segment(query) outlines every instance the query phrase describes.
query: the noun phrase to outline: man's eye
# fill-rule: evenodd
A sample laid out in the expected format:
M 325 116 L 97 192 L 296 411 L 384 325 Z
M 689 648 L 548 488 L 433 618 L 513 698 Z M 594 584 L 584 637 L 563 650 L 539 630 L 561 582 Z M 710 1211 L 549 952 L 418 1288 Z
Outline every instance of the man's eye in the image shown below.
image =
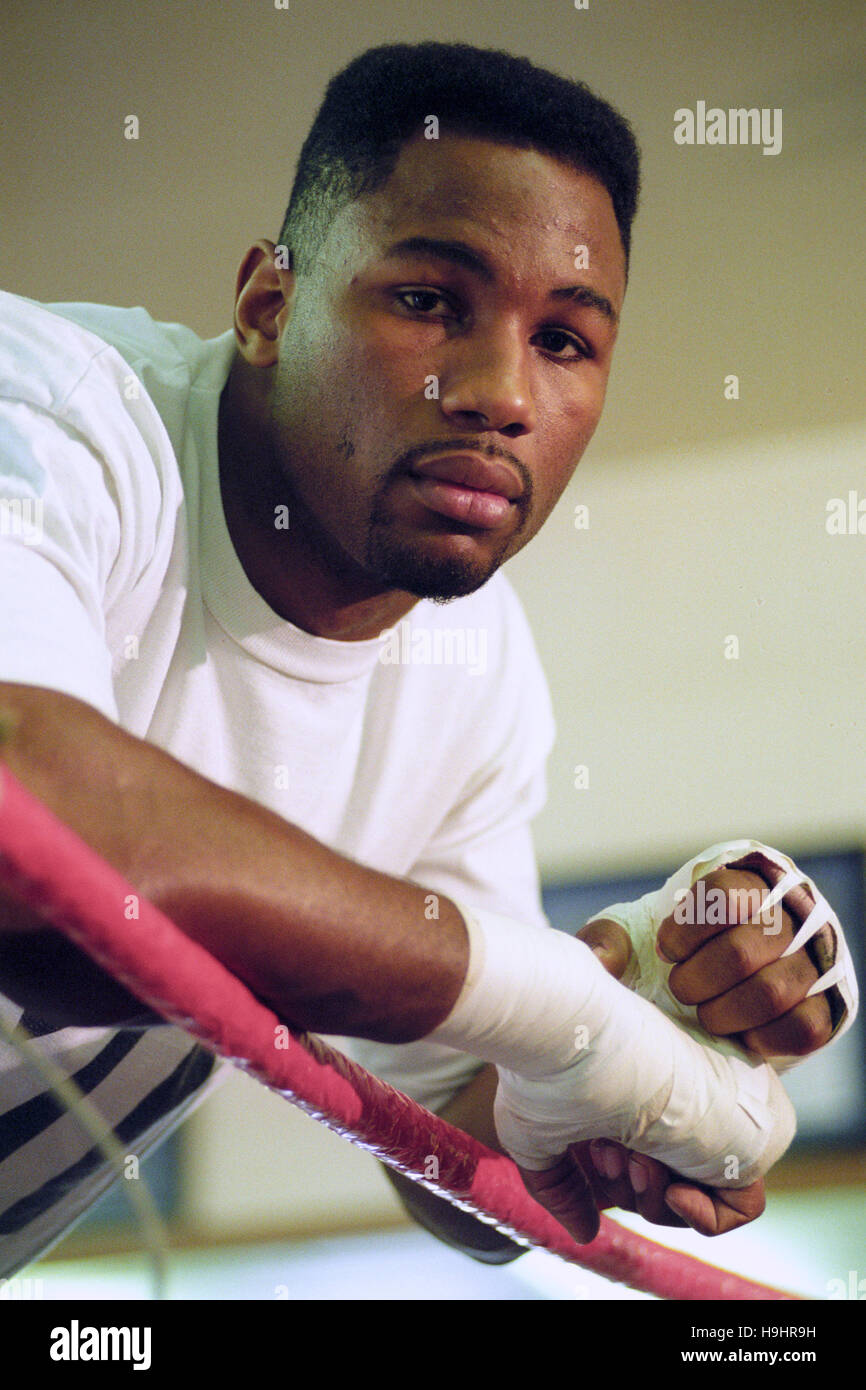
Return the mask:
M 556 356 L 562 356 L 564 360 L 577 360 L 591 357 L 591 352 L 583 342 L 562 330 L 550 329 L 544 331 L 538 335 L 536 341 L 542 340 L 540 344 L 544 351 Z
M 422 314 L 432 314 L 437 307 L 451 313 L 451 306 L 441 293 L 436 291 L 424 289 L 410 289 L 402 291 L 397 294 L 398 301 L 411 311 Z

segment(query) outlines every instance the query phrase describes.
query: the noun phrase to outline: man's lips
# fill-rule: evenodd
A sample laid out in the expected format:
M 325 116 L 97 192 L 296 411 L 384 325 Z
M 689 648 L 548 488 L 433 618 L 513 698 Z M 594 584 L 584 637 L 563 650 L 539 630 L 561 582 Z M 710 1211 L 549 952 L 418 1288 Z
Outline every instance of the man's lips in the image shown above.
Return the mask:
M 427 508 L 439 514 L 481 529 L 495 529 L 504 524 L 511 512 L 512 504 L 524 491 L 521 479 L 507 464 L 469 453 L 456 453 L 451 455 L 439 455 L 422 461 L 412 467 L 410 475 L 416 494 Z
M 507 464 L 472 453 L 455 453 L 438 455 L 420 462 L 411 469 L 412 475 L 432 478 L 480 491 L 499 495 L 512 501 L 523 493 L 523 484 L 514 470 Z

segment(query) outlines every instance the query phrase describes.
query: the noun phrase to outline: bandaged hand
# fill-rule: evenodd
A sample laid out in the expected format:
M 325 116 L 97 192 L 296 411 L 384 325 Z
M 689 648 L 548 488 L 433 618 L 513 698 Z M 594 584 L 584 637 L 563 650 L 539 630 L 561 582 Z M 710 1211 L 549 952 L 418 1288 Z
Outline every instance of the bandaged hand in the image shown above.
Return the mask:
M 785 855 L 757 841 L 739 840 L 713 846 L 684 865 L 661 889 L 633 903 L 615 904 L 591 920 L 579 934 L 587 943 L 618 953 L 624 960 L 623 982 L 675 1019 L 699 1024 L 708 1034 L 729 1038 L 783 1070 L 848 1029 L 857 1012 L 857 987 L 850 956 L 838 918 L 815 885 Z
M 580 1242 L 591 1241 L 598 1234 L 601 1213 L 612 1208 L 635 1213 L 654 1226 L 689 1227 L 707 1237 L 721 1236 L 752 1222 L 764 1212 L 766 1201 L 764 1183 L 759 1179 L 744 1188 L 716 1188 L 687 1182 L 661 1162 L 610 1140 L 594 1140 L 572 1145 L 556 1167 L 541 1172 L 523 1171 L 522 1178 L 530 1193 L 571 1231 Z M 622 928 L 614 927 L 615 934 L 597 933 L 592 925 L 577 935 L 589 943 L 610 974 L 620 979 L 631 956 L 631 943 Z
M 621 986 L 585 944 L 551 930 L 527 927 L 489 912 L 475 912 L 461 907 L 470 936 L 470 964 L 463 990 L 452 1013 L 429 1038 L 498 1064 L 499 1084 L 494 1113 L 499 1140 L 526 1174 L 549 1174 L 561 1164 L 572 1145 L 594 1137 L 612 1139 L 660 1161 L 686 1178 L 715 1187 L 746 1188 L 767 1171 L 790 1143 L 795 1125 L 791 1106 L 772 1068 L 724 1042 L 712 1043 Z

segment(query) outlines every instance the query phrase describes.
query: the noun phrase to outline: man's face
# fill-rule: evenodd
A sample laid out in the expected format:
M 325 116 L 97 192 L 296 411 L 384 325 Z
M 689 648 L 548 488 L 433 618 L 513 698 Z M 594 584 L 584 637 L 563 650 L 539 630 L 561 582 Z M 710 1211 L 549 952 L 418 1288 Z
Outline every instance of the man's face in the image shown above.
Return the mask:
M 312 274 L 298 279 L 292 302 L 277 321 L 282 333 L 272 399 L 271 437 L 298 516 L 344 571 L 358 569 L 382 588 L 443 600 L 473 591 L 534 536 L 561 495 L 600 419 L 625 285 L 624 253 L 609 194 L 597 180 L 540 153 L 473 138 L 444 134 L 440 140 L 414 139 L 404 145 L 393 175 L 382 189 L 345 207 L 334 220 Z

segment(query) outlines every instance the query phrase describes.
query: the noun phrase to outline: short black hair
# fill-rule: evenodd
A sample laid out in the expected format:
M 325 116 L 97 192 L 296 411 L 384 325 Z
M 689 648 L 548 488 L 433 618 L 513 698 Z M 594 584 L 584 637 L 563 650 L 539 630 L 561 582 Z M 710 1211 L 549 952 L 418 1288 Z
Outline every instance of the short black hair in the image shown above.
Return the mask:
M 332 78 L 301 153 L 279 241 L 291 251 L 293 270 L 308 274 L 332 221 L 343 206 L 381 187 L 392 174 L 404 142 L 423 131 L 425 118 L 435 114 L 442 129 L 541 151 L 597 178 L 610 194 L 628 266 L 632 223 L 637 208 L 640 180 L 638 146 L 628 121 L 581 82 L 568 80 L 513 54 L 460 44 L 426 42 L 416 45 L 392 44 L 366 50 Z

